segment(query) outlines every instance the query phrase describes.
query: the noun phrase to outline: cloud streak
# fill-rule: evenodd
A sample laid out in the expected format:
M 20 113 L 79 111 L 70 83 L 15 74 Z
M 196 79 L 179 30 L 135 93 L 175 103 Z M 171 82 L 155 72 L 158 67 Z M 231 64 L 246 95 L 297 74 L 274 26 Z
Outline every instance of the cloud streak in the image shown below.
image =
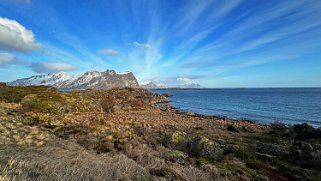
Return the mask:
M 153 47 L 149 44 L 145 43 L 139 43 L 135 41 L 135 42 L 132 43 L 135 48 L 152 49 L 151 48 Z
M 116 50 L 112 49 L 102 49 L 97 52 L 99 54 L 112 55 L 116 55 L 120 54 L 120 52 Z
M 22 61 L 15 56 L 15 55 L 7 53 L 0 53 L 0 68 L 5 68 L 11 65 L 17 65 L 22 63 Z
M 73 65 L 64 63 L 47 63 L 35 62 L 30 65 L 31 70 L 32 70 L 36 73 L 54 73 L 64 71 L 69 71 L 77 69 Z

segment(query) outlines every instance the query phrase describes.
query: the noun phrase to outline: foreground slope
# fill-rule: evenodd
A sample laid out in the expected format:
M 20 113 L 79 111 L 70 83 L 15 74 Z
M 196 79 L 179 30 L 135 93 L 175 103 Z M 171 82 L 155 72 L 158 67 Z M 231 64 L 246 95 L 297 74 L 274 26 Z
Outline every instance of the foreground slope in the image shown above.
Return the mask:
M 152 94 L 144 89 L 127 89 L 95 90 L 68 93 L 64 92 L 58 92 L 53 88 L 43 86 L 39 87 L 0 87 L 0 180 L 130 180 L 320 180 L 321 151 L 320 140 L 320 131 L 304 124 L 289 127 L 282 124 L 264 125 L 258 125 L 250 122 L 238 121 L 180 113 L 171 111 L 170 106 L 155 107 L 155 103 L 168 101 L 164 96 Z

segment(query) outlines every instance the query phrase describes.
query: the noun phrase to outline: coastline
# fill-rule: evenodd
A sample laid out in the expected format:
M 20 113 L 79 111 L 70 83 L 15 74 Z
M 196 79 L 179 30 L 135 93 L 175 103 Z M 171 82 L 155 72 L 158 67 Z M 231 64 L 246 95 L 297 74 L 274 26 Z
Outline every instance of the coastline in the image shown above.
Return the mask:
M 279 88 L 259 88 L 258 90 L 250 88 L 243 89 L 241 90 L 233 88 L 234 89 L 215 90 L 209 89 L 205 92 L 191 89 L 191 91 L 177 90 L 150 90 L 154 93 L 164 94 L 168 93 L 175 97 L 169 98 L 174 101 L 170 103 L 172 106 L 176 106 L 176 109 L 181 112 L 191 112 L 206 116 L 211 116 L 236 120 L 245 120 L 261 124 L 268 125 L 276 122 L 291 125 L 306 123 L 310 124 L 316 128 L 321 126 L 320 114 L 318 108 L 321 104 L 317 101 L 321 98 L 319 95 L 321 89 L 292 88 L 284 90 Z
M 38 173 L 35 177 L 44 179 L 63 178 L 70 180 L 102 180 L 108 178 L 112 180 L 127 178 L 131 180 L 214 180 L 273 180 L 312 180 L 320 177 L 321 159 L 321 129 L 316 129 L 305 124 L 292 126 L 281 124 L 261 125 L 251 121 L 245 121 L 178 111 L 169 106 L 157 107 L 161 105 L 169 105 L 169 99 L 159 94 L 153 94 L 143 89 L 90 90 L 77 92 L 60 92 L 47 87 L 5 87 L 0 89 L 0 175 L 6 178 L 20 178 L 25 181 L 32 173 Z

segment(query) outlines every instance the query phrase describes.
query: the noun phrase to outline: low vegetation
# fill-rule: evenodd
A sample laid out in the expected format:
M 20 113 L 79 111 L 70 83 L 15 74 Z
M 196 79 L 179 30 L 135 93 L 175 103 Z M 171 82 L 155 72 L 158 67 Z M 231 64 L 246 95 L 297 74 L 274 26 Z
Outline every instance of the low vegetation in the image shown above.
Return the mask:
M 153 180 L 321 180 L 321 130 L 314 128 L 307 124 L 289 126 L 279 123 L 268 125 L 259 125 L 249 122 L 207 117 L 170 111 L 155 107 L 155 103 L 168 101 L 166 97 L 153 94 L 143 89 L 129 89 L 89 90 L 77 92 L 60 92 L 52 88 L 43 86 L 35 87 L 16 87 L 2 86 L 0 90 L 0 180 L 107 180 Z

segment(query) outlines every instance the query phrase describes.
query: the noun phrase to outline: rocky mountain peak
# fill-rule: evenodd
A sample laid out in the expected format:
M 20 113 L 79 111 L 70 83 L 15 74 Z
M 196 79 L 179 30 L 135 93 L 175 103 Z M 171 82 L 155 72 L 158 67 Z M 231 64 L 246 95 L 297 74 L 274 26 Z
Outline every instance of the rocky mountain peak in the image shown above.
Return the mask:
M 129 72 L 124 72 L 118 73 L 114 70 L 107 70 L 103 72 L 92 70 L 94 71 L 86 71 L 83 75 L 75 76 L 71 76 L 65 72 L 53 73 L 45 75 L 38 75 L 32 76 L 28 78 L 19 79 L 9 83 L 9 85 L 18 86 L 41 85 L 50 85 L 58 88 L 65 89 L 108 89 L 118 87 L 120 88 L 125 87 L 140 87 L 133 73 Z

